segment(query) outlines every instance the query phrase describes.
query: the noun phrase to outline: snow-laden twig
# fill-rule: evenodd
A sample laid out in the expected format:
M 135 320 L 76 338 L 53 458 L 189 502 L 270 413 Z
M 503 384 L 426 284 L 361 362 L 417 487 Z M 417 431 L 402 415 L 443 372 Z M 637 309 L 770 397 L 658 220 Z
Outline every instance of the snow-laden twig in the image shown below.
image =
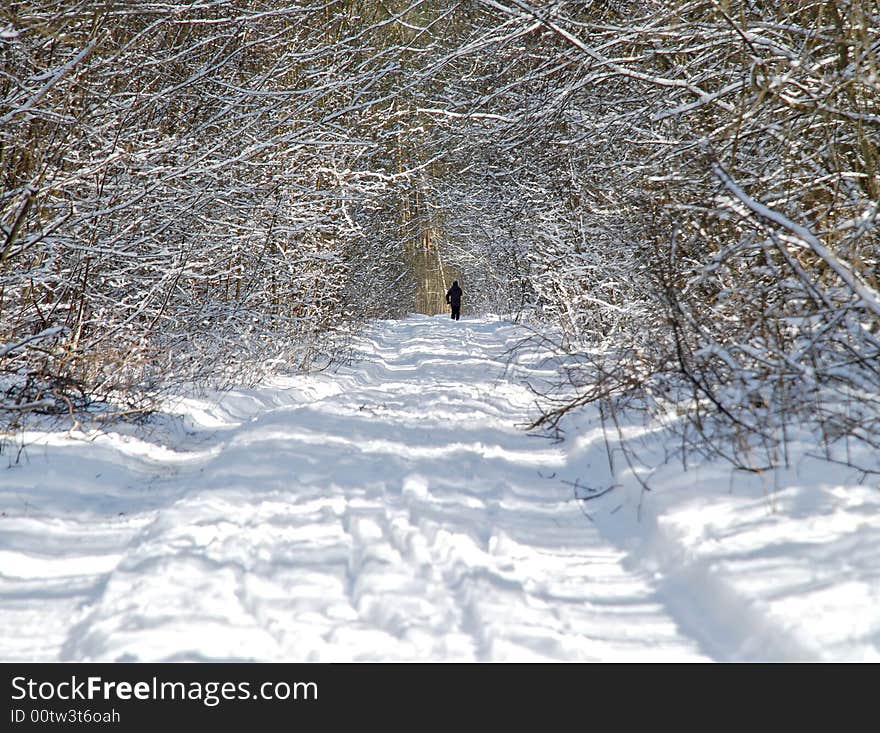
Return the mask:
M 59 335 L 68 331 L 68 327 L 63 324 L 58 326 L 54 326 L 20 340 L 17 342 L 0 346 L 0 358 L 20 349 L 31 343 L 49 338 Z
M 726 189 L 758 216 L 783 228 L 822 259 L 861 300 L 863 304 L 877 316 L 880 316 L 880 293 L 861 280 L 850 264 L 827 248 L 819 239 L 806 228 L 778 212 L 748 196 L 723 167 L 717 163 L 713 163 L 712 169 Z
M 0 124 L 6 124 L 15 117 L 31 110 L 45 97 L 47 93 L 68 75 L 80 64 L 87 59 L 103 39 L 103 37 L 95 37 L 84 48 L 54 73 L 52 77 L 35 93 L 23 104 L 14 108 L 0 118 Z

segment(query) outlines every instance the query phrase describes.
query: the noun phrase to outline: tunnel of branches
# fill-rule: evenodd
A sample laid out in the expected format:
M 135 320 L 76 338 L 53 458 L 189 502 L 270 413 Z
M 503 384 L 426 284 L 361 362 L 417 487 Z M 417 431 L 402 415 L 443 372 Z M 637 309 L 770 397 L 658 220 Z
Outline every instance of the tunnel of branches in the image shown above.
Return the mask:
M 123 0 L 9 0 L 0 11 L 0 365 L 5 423 L 17 424 L 33 413 L 71 414 L 110 398 L 138 410 L 146 397 L 184 384 L 254 379 L 276 368 L 308 368 L 344 354 L 346 338 L 368 319 L 447 313 L 444 292 L 455 279 L 465 287 L 464 315 L 498 314 L 525 324 L 563 358 L 559 398 L 546 394 L 540 421 L 550 425 L 579 404 L 629 402 L 660 413 L 671 400 L 678 406 L 685 443 L 712 447 L 748 469 L 783 461 L 786 426 L 809 422 L 829 444 L 842 438 L 872 441 L 880 434 L 880 296 L 877 209 L 880 198 L 880 8 L 870 0 L 473 0 L 136 2 Z

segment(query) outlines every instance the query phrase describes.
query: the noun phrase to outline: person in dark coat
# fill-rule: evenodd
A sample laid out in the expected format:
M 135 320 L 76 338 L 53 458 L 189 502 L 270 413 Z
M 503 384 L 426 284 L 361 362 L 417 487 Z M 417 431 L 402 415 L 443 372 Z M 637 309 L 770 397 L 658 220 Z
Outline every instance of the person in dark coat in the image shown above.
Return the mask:
M 457 281 L 453 281 L 451 288 L 446 292 L 446 301 L 451 307 L 451 318 L 458 321 L 460 318 L 461 300 L 463 292 L 459 286 Z

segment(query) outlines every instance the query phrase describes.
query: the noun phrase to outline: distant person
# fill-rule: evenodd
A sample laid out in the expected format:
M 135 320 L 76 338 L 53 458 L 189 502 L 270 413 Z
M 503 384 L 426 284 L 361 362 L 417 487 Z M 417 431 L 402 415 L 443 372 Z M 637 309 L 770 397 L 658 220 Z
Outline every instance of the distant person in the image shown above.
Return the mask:
M 451 305 L 451 318 L 459 321 L 460 317 L 461 302 L 463 291 L 459 286 L 457 281 L 453 281 L 452 287 L 446 292 L 446 303 Z

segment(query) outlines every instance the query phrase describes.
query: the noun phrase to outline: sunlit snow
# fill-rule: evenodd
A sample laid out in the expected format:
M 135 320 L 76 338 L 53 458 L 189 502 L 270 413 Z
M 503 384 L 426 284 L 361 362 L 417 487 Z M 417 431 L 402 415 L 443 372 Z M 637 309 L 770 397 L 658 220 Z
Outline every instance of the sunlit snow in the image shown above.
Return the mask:
M 534 398 L 526 383 L 553 377 L 526 351 L 511 363 L 508 349 L 523 334 L 516 326 L 494 319 L 413 318 L 373 323 L 357 344 L 360 359 L 339 368 L 211 397 L 177 399 L 150 426 L 95 433 L 28 432 L 19 461 L 12 446 L 0 476 L 0 660 L 237 660 L 282 661 L 432 660 L 879 660 L 880 647 L 880 489 L 841 470 L 801 463 L 771 488 L 714 464 L 684 471 L 679 463 L 657 464 L 652 492 L 644 497 L 630 474 L 610 476 L 601 432 L 587 410 L 572 420 L 563 443 L 523 431 L 533 414 Z M 601 504 L 581 504 L 571 491 L 573 481 L 622 485 Z

